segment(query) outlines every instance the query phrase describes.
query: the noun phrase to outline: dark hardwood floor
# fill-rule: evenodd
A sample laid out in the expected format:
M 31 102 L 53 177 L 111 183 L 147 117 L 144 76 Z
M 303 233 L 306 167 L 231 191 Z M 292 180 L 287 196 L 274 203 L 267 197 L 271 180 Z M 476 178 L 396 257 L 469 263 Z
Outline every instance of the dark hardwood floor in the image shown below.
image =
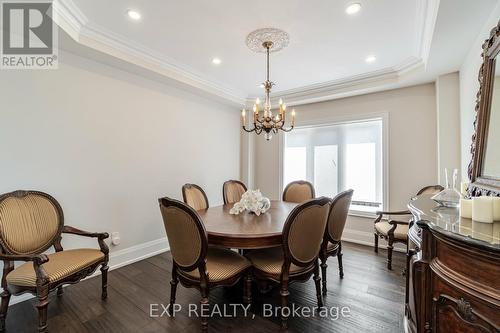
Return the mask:
M 169 252 L 109 272 L 108 301 L 100 301 L 100 277 L 86 280 L 78 284 L 66 287 L 63 297 L 51 295 L 49 307 L 49 332 L 56 332 L 198 332 L 200 327 L 200 319 L 188 317 L 188 303 L 198 304 L 200 296 L 196 289 L 187 289 L 179 285 L 177 292 L 177 302 L 184 307 L 174 318 L 164 317 L 153 318 L 149 316 L 150 304 L 169 304 L 171 259 Z M 405 264 L 404 253 L 394 252 L 393 271 L 386 270 L 386 251 L 382 250 L 375 254 L 372 247 L 344 243 L 344 280 L 338 278 L 337 258 L 328 258 L 328 293 L 324 300 L 327 307 L 350 307 L 350 316 L 333 320 L 329 318 L 289 318 L 289 332 L 403 332 L 404 277 L 400 274 Z M 253 316 L 243 317 L 243 310 L 236 318 L 214 318 L 208 321 L 211 332 L 280 332 L 280 319 L 263 317 L 262 305 L 266 302 L 280 307 L 279 289 L 274 289 L 265 295 L 253 289 Z M 7 332 L 36 332 L 36 311 L 33 299 L 9 307 L 7 318 Z M 290 304 L 295 303 L 299 306 L 316 306 L 316 301 L 314 284 L 312 278 L 309 282 L 292 284 L 290 290 Z M 241 285 L 230 288 L 213 289 L 210 294 L 210 304 L 221 304 L 241 303 L 242 298 Z

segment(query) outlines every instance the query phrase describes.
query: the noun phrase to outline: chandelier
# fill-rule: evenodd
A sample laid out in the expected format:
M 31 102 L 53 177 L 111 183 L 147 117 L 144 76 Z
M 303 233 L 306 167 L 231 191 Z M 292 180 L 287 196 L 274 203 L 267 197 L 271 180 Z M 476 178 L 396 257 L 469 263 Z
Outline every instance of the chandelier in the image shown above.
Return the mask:
M 263 105 L 261 105 L 261 101 L 258 97 L 253 106 L 252 119 L 253 127 L 248 129 L 247 124 L 246 115 L 247 111 L 244 108 L 241 113 L 242 127 L 246 132 L 254 132 L 258 135 L 264 132 L 266 140 L 271 140 L 273 134 L 277 134 L 280 129 L 285 132 L 289 132 L 294 128 L 295 120 L 295 109 L 291 113 L 291 122 L 290 127 L 285 128 L 286 114 L 286 105 L 280 97 L 279 106 L 274 116 L 272 109 L 270 97 L 271 89 L 275 84 L 270 79 L 269 74 L 270 72 L 269 67 L 270 52 L 275 52 L 280 50 L 287 46 L 289 41 L 288 34 L 282 30 L 271 28 L 266 28 L 257 30 L 249 34 L 246 41 L 248 47 L 255 52 L 266 52 L 266 80 L 261 85 L 265 90 L 265 96 Z

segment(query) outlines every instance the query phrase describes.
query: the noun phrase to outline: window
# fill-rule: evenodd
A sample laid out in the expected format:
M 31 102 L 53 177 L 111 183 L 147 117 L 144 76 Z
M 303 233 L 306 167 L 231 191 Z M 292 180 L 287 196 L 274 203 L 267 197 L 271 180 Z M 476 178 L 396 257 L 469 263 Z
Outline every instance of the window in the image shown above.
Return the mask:
M 317 196 L 323 196 L 332 197 L 344 190 L 350 188 L 355 189 L 350 211 L 367 212 L 372 212 L 383 209 L 383 151 L 382 132 L 383 120 L 379 118 L 367 120 L 322 126 L 296 128 L 291 132 L 286 134 L 284 143 L 283 184 L 285 185 L 292 181 L 303 179 L 307 180 L 314 184 Z

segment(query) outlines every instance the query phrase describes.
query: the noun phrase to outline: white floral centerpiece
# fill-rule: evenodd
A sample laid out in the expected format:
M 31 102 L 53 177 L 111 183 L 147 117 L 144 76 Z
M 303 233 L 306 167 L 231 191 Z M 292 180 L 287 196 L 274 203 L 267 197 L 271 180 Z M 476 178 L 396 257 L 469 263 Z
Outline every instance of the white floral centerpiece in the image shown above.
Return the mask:
M 259 189 L 255 190 L 249 190 L 245 192 L 242 196 L 240 201 L 234 204 L 229 213 L 237 215 L 245 210 L 247 210 L 254 213 L 258 216 L 266 212 L 270 207 L 270 200 L 262 195 Z

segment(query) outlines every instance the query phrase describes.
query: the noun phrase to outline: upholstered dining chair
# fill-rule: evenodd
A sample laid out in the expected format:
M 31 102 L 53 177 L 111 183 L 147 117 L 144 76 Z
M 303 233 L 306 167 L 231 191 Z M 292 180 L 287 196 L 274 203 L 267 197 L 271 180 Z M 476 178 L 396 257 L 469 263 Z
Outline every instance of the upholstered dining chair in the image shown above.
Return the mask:
M 323 294 L 327 294 L 327 259 L 331 256 L 337 256 L 339 269 L 339 275 L 341 279 L 344 276 L 342 260 L 342 246 L 341 239 L 346 222 L 349 209 L 354 191 L 350 189 L 337 194 L 332 200 L 328 217 L 328 220 L 320 256 L 322 273 L 322 288 Z
M 36 191 L 16 191 L 0 195 L 0 258 L 4 264 L 2 280 L 1 284 L 3 288 L 1 295 L 0 318 L 0 331 L 5 330 L 5 322 L 9 303 L 11 295 L 19 295 L 27 292 L 37 296 L 38 302 L 36 306 L 38 310 L 38 332 L 47 332 L 47 309 L 49 302 L 48 298 L 49 292 L 57 289 L 57 296 L 63 295 L 63 284 L 73 284 L 90 275 L 100 266 L 102 274 L 102 299 L 107 299 L 108 248 L 104 240 L 110 236 L 106 233 L 93 233 L 82 231 L 64 224 L 63 210 L 55 198 L 45 193 Z M 97 238 L 100 249 L 79 249 L 63 250 L 61 243 L 61 233 L 73 234 L 88 237 Z M 42 253 L 53 246 L 56 253 L 48 254 Z M 14 267 L 14 261 L 26 261 L 18 267 Z
M 252 281 L 251 264 L 246 258 L 231 250 L 220 248 L 213 248 L 208 246 L 207 233 L 199 216 L 195 210 L 182 202 L 165 197 L 158 200 L 167 236 L 170 246 L 173 262 L 172 272 L 170 305 L 169 310 L 172 316 L 175 301 L 177 285 L 179 281 L 186 287 L 195 287 L 201 291 L 201 306 L 208 307 L 209 303 L 209 291 L 216 286 L 231 286 L 237 283 L 241 278 L 245 276 L 244 291 L 244 303 L 251 304 L 251 285 Z M 208 316 L 201 316 L 202 331 L 206 332 L 208 328 Z
M 245 184 L 240 181 L 236 180 L 229 180 L 223 183 L 223 196 L 224 204 L 233 203 L 239 202 L 240 201 L 243 194 L 247 191 L 247 186 L 246 188 Z
M 199 186 L 195 184 L 185 184 L 182 188 L 182 194 L 184 203 L 185 203 L 191 207 L 195 210 L 200 210 L 209 208 L 209 204 L 208 199 L 203 189 Z
M 285 188 L 283 192 L 282 200 L 288 202 L 302 203 L 315 197 L 315 193 L 314 186 L 309 182 L 301 180 L 297 180 L 299 181 L 294 181 L 288 184 Z
M 267 280 L 279 283 L 281 287 L 280 292 L 283 308 L 288 307 L 289 283 L 297 281 L 305 282 L 314 274 L 318 307 L 323 307 L 318 259 L 323 239 L 330 205 L 330 199 L 322 197 L 317 199 L 312 199 L 295 207 L 288 216 L 283 227 L 282 246 L 266 249 L 248 251 L 246 255 L 252 263 L 253 267 L 254 277 L 259 280 Z M 286 312 L 282 312 L 282 328 L 287 329 L 287 317 Z
M 391 212 L 381 211 L 376 212 L 377 217 L 374 221 L 374 234 L 375 246 L 374 251 L 378 254 L 378 245 L 379 237 L 386 240 L 388 244 L 387 249 L 387 267 L 390 271 L 392 268 L 392 261 L 393 247 L 394 243 L 399 243 L 408 244 L 408 232 L 411 221 L 403 221 L 390 219 L 386 221 L 381 219 L 385 216 L 390 216 L 394 215 L 403 216 L 411 216 L 411 212 L 407 209 L 402 211 L 395 211 Z M 444 189 L 441 185 L 430 185 L 432 186 L 427 186 L 419 190 L 416 195 L 417 196 L 425 194 L 429 194 L 429 195 L 438 193 Z

